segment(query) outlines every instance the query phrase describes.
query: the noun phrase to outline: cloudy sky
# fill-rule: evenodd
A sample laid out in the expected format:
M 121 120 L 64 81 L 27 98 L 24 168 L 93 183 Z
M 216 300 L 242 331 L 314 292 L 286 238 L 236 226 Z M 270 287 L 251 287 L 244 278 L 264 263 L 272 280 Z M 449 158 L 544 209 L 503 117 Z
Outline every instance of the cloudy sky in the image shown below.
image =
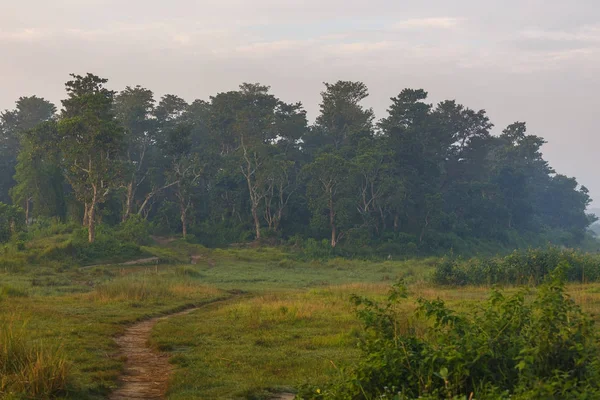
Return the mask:
M 432 103 L 452 98 L 472 108 L 485 108 L 499 131 L 512 121 L 527 121 L 530 132 L 548 139 L 543 152 L 557 171 L 575 177 L 590 189 L 600 208 L 600 179 L 598 173 L 600 142 L 596 120 L 600 103 L 600 2 L 591 0 L 225 0 L 0 0 L 0 109 L 11 108 L 19 96 L 36 94 L 58 103 L 69 73 L 91 72 L 109 78 L 112 89 L 139 84 L 154 90 L 156 94 L 175 93 L 190 101 L 235 88 L 243 81 L 270 84 L 275 94 L 287 101 L 303 101 L 311 119 L 315 118 L 323 81 L 362 80 L 369 86 L 371 95 L 366 103 L 383 117 L 390 99 L 406 87 L 427 89 Z

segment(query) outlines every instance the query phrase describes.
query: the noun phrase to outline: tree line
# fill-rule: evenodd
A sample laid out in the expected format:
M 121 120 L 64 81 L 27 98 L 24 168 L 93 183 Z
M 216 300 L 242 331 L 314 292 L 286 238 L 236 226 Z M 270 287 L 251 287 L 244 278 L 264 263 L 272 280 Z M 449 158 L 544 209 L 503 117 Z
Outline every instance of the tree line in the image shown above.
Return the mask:
M 41 97 L 20 97 L 15 108 L 0 114 L 0 202 L 22 207 L 25 224 L 47 216 L 78 222 L 87 227 L 89 241 L 94 242 L 97 223 L 116 224 L 135 218 L 147 221 L 155 232 L 190 234 L 208 246 L 258 239 L 326 239 L 330 247 L 366 245 L 381 246 L 400 251 L 426 251 L 452 247 L 456 242 L 483 241 L 506 243 L 544 238 L 568 245 L 580 243 L 595 218 L 585 213 L 590 200 L 587 189 L 572 178 L 556 173 L 542 156 L 543 137 L 529 134 L 524 122 L 514 122 L 496 136 L 491 133 L 493 126 L 484 110 L 473 110 L 452 100 L 429 104 L 426 90 L 405 89 L 392 99 L 386 117 L 376 120 L 373 110 L 362 105 L 369 92 L 364 83 L 348 81 L 325 83 L 318 117 L 310 124 L 301 103 L 287 103 L 275 96 L 267 85 L 243 83 L 238 89 L 189 103 L 172 93 L 156 99 L 152 91 L 136 85 L 117 92 L 107 89 L 107 80 L 91 74 L 70 76 L 61 110 Z

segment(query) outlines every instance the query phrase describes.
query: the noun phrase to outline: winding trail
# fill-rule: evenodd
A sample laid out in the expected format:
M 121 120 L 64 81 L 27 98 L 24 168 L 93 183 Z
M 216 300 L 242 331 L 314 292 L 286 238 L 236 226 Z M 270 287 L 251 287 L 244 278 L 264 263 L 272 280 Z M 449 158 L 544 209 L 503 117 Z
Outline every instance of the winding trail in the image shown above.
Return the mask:
M 126 357 L 124 370 L 119 379 L 120 387 L 109 395 L 108 400 L 165 400 L 169 379 L 175 367 L 169 363 L 170 354 L 157 351 L 147 346 L 152 330 L 158 322 L 170 318 L 186 315 L 196 310 L 202 306 L 193 306 L 187 309 L 136 323 L 127 328 L 124 334 L 114 339 L 120 349 L 120 354 Z M 234 290 L 230 290 L 232 297 L 214 300 L 202 305 L 206 306 L 226 303 L 230 301 L 235 301 L 245 292 Z M 296 397 L 291 393 L 281 393 L 273 396 L 272 400 L 292 400 Z
M 153 328 L 159 321 L 169 318 L 185 315 L 198 308 L 194 307 L 183 311 L 143 321 L 130 326 L 123 335 L 115 339 L 121 350 L 121 354 L 127 357 L 123 373 L 120 378 L 121 386 L 109 396 L 109 400 L 126 400 L 131 399 L 160 400 L 164 399 L 168 384 L 168 380 L 174 368 L 169 362 L 169 354 L 155 351 L 146 345 Z

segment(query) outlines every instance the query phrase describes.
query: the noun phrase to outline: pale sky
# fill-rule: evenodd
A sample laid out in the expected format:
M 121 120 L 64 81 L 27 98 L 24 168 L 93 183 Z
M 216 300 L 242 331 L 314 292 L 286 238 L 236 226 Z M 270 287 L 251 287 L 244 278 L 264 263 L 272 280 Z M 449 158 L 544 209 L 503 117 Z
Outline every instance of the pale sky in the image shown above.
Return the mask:
M 497 133 L 512 121 L 527 121 L 530 133 L 540 135 L 549 142 L 542 150 L 556 171 L 576 178 L 590 189 L 600 207 L 600 180 L 597 176 L 600 142 L 595 119 L 600 105 L 600 2 L 593 0 L 239 0 L 0 0 L 0 109 L 12 108 L 17 97 L 34 94 L 60 104 L 68 74 L 91 72 L 109 79 L 109 86 L 116 90 L 139 84 L 153 90 L 158 97 L 166 93 L 177 94 L 189 101 L 236 88 L 242 82 L 258 82 L 272 86 L 273 93 L 287 101 L 303 101 L 311 120 L 316 116 L 323 81 L 360 80 L 368 85 L 371 95 L 365 104 L 374 108 L 379 119 L 384 116 L 391 98 L 405 88 L 423 88 L 430 93 L 431 103 L 452 98 L 471 108 L 487 110 Z

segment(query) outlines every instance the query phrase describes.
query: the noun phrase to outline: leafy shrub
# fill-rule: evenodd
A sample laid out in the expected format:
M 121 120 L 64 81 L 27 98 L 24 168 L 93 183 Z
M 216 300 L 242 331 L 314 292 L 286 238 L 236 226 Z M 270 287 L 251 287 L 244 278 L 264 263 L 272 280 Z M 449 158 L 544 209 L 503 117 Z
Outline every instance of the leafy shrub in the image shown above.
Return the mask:
M 115 233 L 117 238 L 122 241 L 139 245 L 148 245 L 151 241 L 149 231 L 149 224 L 144 218 L 135 214 L 130 216 L 127 220 L 121 223 Z
M 567 268 L 563 265 L 551 273 L 549 278 L 538 290 L 532 302 L 526 289 L 508 296 L 494 289 L 481 310 L 470 314 L 457 312 L 449 308 L 440 300 L 418 300 L 416 313 L 412 319 L 399 311 L 399 303 L 407 297 L 405 287 L 397 285 L 383 304 L 358 296 L 353 297 L 357 315 L 363 323 L 365 332 L 361 341 L 362 358 L 355 368 L 345 373 L 344 379 L 328 388 L 304 387 L 299 394 L 300 399 L 338 399 L 342 400 L 379 399 L 515 399 L 585 399 L 600 398 L 600 367 L 598 338 L 591 319 L 565 294 L 564 275 Z
M 311 238 L 305 241 L 303 250 L 304 256 L 308 259 L 322 259 L 327 258 L 331 256 L 333 252 L 329 242 L 325 239 L 318 241 Z
M 142 256 L 143 254 L 139 246 L 131 242 L 125 242 L 117 238 L 114 231 L 109 227 L 105 225 L 98 225 L 96 232 L 96 239 L 94 243 L 88 243 L 87 233 L 87 229 L 83 228 L 73 232 L 72 241 L 76 259 L 83 263 L 96 262 L 117 262 Z
M 40 217 L 36 218 L 32 225 L 28 226 L 28 234 L 29 238 L 38 238 L 49 237 L 54 235 L 58 235 L 70 233 L 77 227 L 73 224 L 66 224 L 62 222 L 59 218 L 48 218 Z
M 6 242 L 10 239 L 13 234 L 18 232 L 23 228 L 25 216 L 23 210 L 19 207 L 5 204 L 0 201 L 0 243 Z
M 459 286 L 464 285 L 523 284 L 539 284 L 553 271 L 561 264 L 569 265 L 566 271 L 566 280 L 573 282 L 594 282 L 600 280 L 600 256 L 578 252 L 574 250 L 551 247 L 546 249 L 529 249 L 525 251 L 516 251 L 504 257 L 486 258 L 474 258 L 465 261 L 451 257 L 444 258 L 438 264 L 432 277 L 434 283 L 442 285 L 452 285 Z

